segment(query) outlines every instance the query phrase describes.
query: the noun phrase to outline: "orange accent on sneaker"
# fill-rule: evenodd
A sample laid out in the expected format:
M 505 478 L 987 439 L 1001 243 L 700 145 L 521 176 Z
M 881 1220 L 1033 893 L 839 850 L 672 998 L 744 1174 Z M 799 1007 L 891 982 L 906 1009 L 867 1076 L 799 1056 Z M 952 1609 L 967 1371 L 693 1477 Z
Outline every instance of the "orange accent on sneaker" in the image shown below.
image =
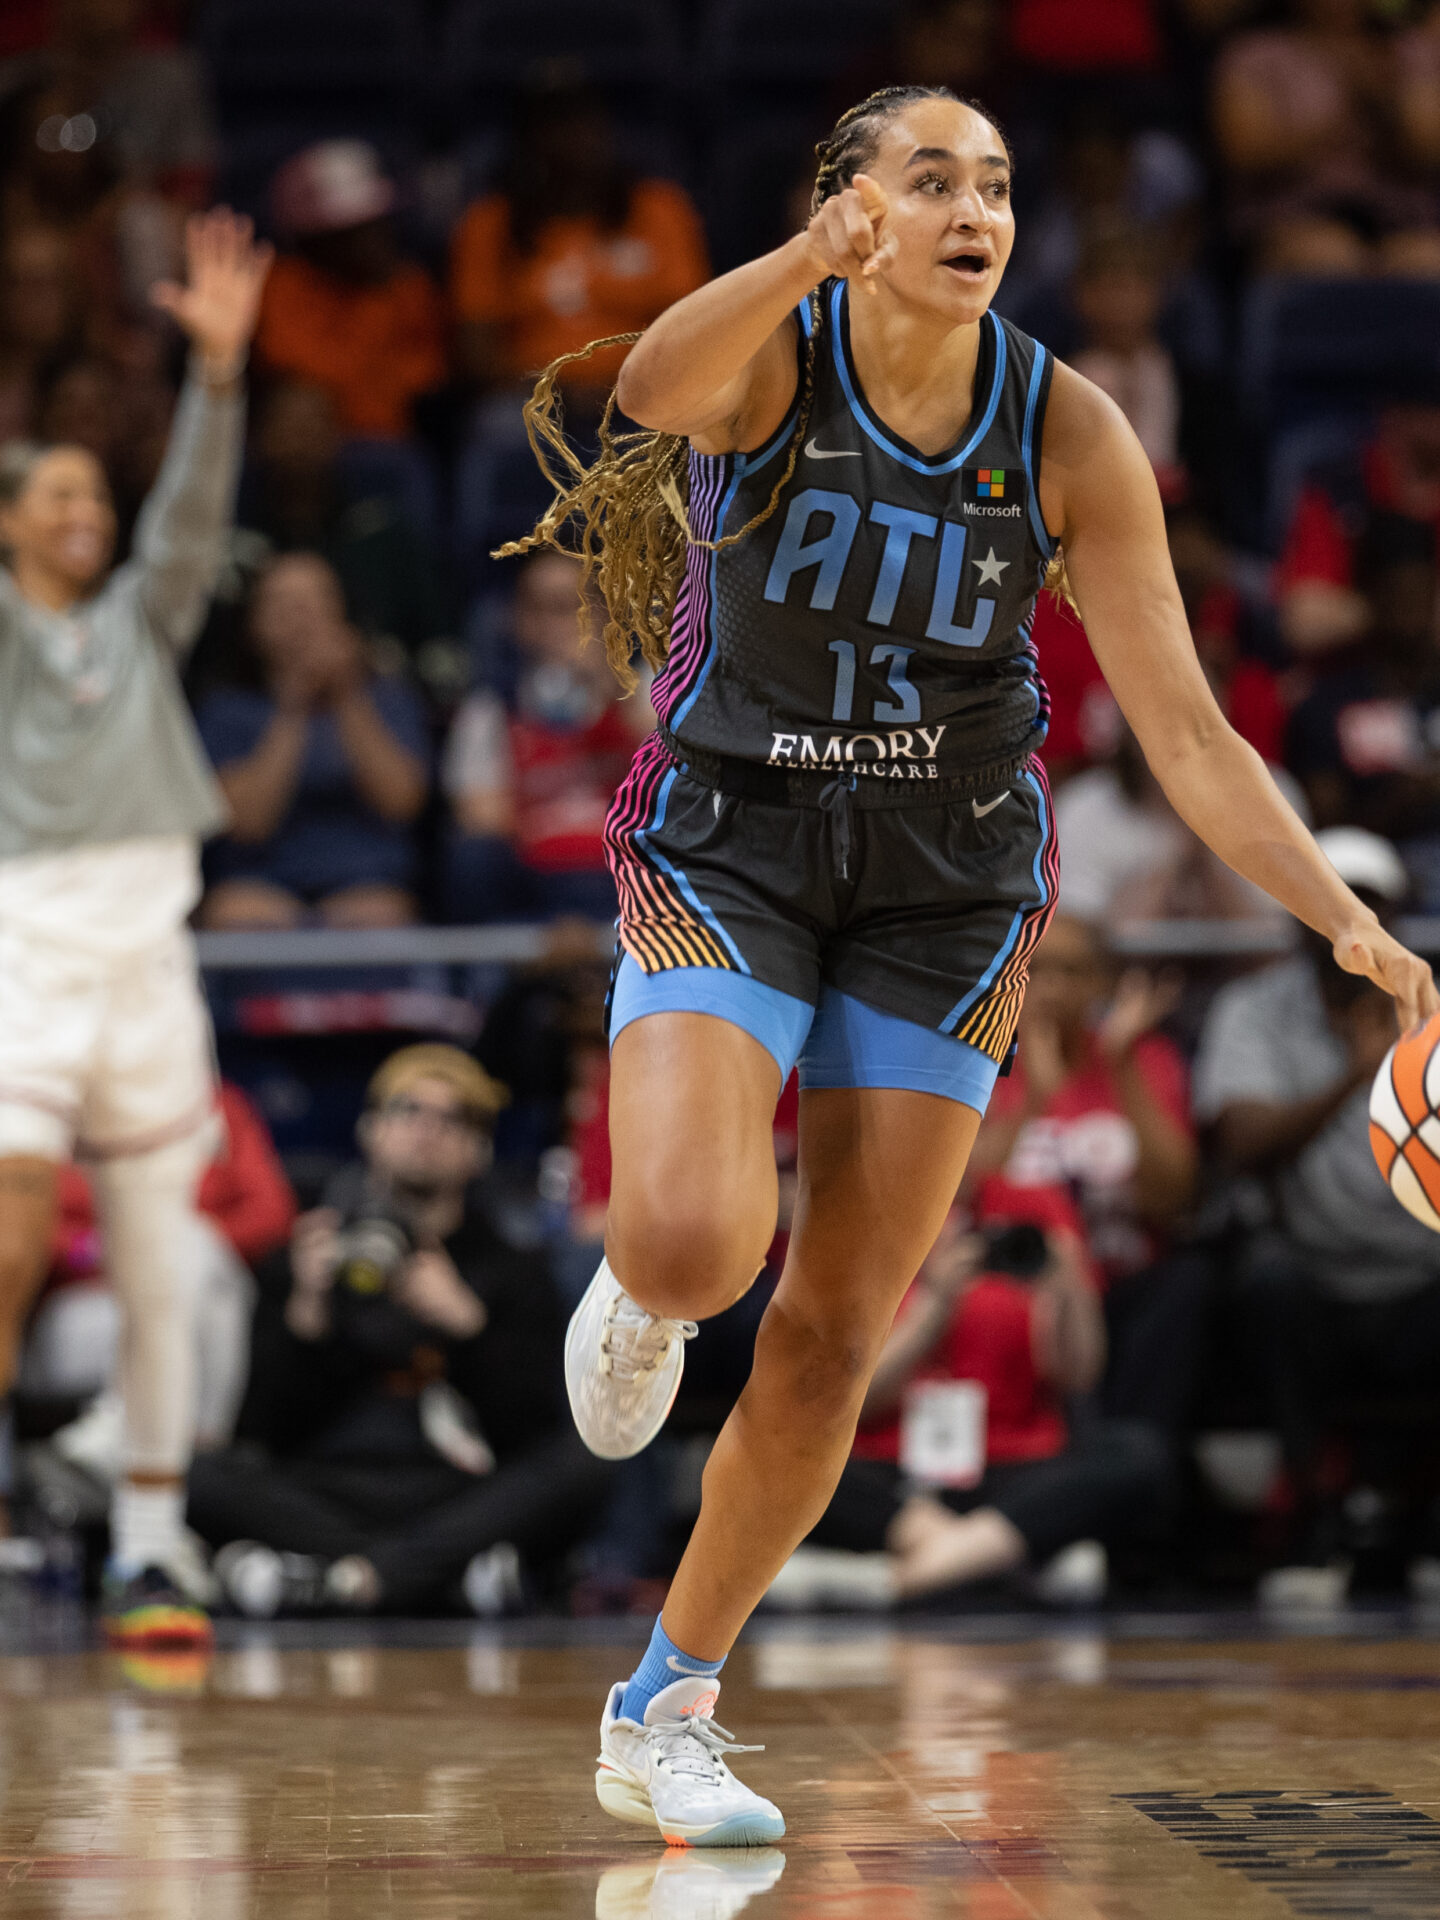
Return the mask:
M 213 1643 L 214 1629 L 208 1615 L 198 1607 L 160 1603 L 146 1603 L 131 1608 L 106 1620 L 104 1624 L 105 1638 L 110 1645 L 125 1648 L 208 1646 Z

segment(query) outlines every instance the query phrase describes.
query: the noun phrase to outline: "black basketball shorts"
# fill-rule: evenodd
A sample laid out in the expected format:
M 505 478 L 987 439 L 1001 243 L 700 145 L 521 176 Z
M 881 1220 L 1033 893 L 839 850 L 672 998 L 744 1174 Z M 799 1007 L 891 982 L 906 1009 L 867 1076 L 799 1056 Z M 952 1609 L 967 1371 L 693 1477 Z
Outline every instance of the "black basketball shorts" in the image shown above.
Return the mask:
M 681 765 L 657 734 L 643 744 L 610 810 L 605 839 L 620 899 L 620 956 L 612 997 L 611 1040 L 633 1019 L 664 1009 L 708 1012 L 735 1022 L 770 1049 L 784 1077 L 798 1058 L 804 1086 L 910 1086 L 983 1106 L 1011 1050 L 1032 954 L 1052 914 L 1058 885 L 1058 852 L 1046 773 L 1033 757 L 1005 775 L 992 791 L 899 803 L 857 779 L 798 776 L 786 780 L 784 800 L 729 790 L 706 765 Z M 758 769 L 754 783 L 774 792 L 768 769 Z

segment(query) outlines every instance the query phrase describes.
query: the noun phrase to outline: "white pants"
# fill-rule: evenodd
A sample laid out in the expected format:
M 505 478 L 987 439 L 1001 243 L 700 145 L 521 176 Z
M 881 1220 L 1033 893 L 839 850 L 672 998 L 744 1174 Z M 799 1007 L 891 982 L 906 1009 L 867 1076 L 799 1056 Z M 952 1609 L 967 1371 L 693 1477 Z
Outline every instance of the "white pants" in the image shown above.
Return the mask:
M 0 1154 L 65 1159 L 75 1147 L 90 1161 L 108 1268 L 121 1308 L 118 1375 L 125 1408 L 125 1469 L 137 1472 L 182 1475 L 188 1463 L 194 1427 L 197 1368 L 194 1324 L 196 1279 L 185 1245 L 196 1185 L 216 1139 L 212 1035 L 189 933 L 177 926 L 150 943 L 122 953 L 103 953 L 12 923 L 0 927 Z
M 144 1154 L 202 1128 L 213 1112 L 215 1075 L 211 1029 L 190 934 L 181 927 L 135 952 L 111 956 L 84 951 L 12 926 L 0 926 L 0 1156 L 28 1154 L 63 1161 L 76 1149 L 96 1161 Z
M 249 1337 L 255 1290 L 251 1272 L 210 1218 L 194 1212 L 186 1218 L 182 1259 L 194 1279 L 194 1323 L 198 1376 L 195 1398 L 195 1439 L 201 1447 L 215 1447 L 230 1441 L 248 1377 Z M 90 1399 L 113 1386 L 120 1350 L 122 1308 L 113 1288 L 98 1280 L 61 1287 L 42 1300 L 29 1331 L 17 1382 L 22 1393 L 36 1397 Z M 118 1456 L 108 1464 L 110 1478 L 121 1468 Z

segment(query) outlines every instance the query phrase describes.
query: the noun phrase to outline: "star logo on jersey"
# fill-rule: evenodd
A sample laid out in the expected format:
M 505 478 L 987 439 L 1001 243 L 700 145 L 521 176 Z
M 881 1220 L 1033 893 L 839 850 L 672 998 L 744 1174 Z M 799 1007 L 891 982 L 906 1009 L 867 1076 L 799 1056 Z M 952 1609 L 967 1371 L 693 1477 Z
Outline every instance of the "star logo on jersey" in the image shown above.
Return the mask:
M 992 545 L 983 559 L 977 558 L 970 563 L 978 569 L 978 585 L 992 584 L 998 587 L 1003 584 L 1001 576 L 1012 562 L 999 560 Z

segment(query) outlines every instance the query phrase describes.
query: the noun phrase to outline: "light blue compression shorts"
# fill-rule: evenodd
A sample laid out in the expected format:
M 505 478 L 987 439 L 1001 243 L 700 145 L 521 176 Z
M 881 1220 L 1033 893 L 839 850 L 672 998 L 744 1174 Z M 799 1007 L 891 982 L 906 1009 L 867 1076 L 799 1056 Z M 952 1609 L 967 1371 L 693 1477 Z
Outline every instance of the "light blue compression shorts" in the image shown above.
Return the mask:
M 999 1071 L 998 1063 L 967 1042 L 880 1011 L 823 983 L 818 1006 L 730 970 L 697 965 L 646 974 L 628 953 L 622 956 L 613 987 L 610 1016 L 611 1044 L 626 1025 L 650 1013 L 680 1011 L 707 1014 L 741 1027 L 772 1054 L 784 1083 L 798 1063 L 801 1089 L 897 1088 L 929 1093 L 960 1102 L 984 1115 Z

